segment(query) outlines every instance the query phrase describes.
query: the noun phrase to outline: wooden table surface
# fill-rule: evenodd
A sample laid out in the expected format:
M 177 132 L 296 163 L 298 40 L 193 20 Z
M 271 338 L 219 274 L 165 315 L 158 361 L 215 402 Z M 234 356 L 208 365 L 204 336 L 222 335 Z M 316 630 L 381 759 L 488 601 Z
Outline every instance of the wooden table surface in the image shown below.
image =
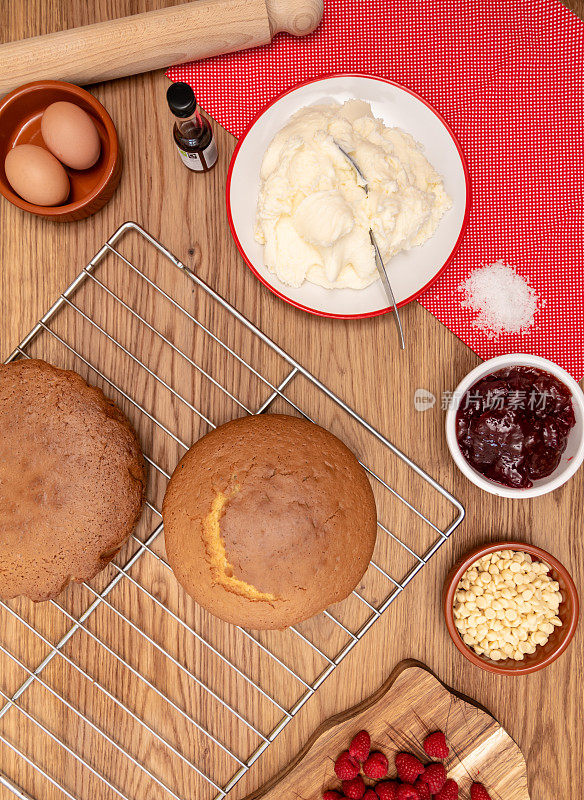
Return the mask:
M 551 496 L 514 503 L 479 492 L 457 472 L 448 453 L 444 433 L 444 413 L 439 404 L 424 413 L 414 411 L 414 389 L 426 388 L 438 395 L 451 389 L 480 359 L 416 302 L 401 310 L 409 347 L 403 355 L 396 347 L 393 320 L 381 318 L 361 322 L 340 323 L 303 314 L 280 302 L 257 282 L 239 256 L 229 234 L 224 201 L 225 179 L 235 139 L 215 124 L 220 156 L 219 166 L 207 176 L 191 175 L 176 157 L 164 95 L 168 83 L 162 71 L 96 86 L 91 89 L 113 116 L 124 152 L 124 170 L 120 187 L 109 205 L 97 215 L 78 223 L 58 225 L 21 212 L 4 201 L 0 203 L 0 290 L 1 294 L 0 351 L 3 359 L 109 236 L 126 219 L 136 220 L 203 278 L 459 498 L 468 511 L 464 523 L 307 704 L 241 782 L 233 796 L 242 797 L 288 762 L 323 719 L 365 698 L 377 688 L 401 659 L 412 658 L 425 662 L 444 682 L 487 707 L 521 746 L 528 763 L 530 788 L 533 799 L 580 798 L 584 775 L 584 728 L 581 711 L 584 694 L 584 632 L 581 627 L 567 653 L 544 671 L 522 678 L 500 678 L 470 666 L 451 643 L 440 611 L 442 579 L 453 561 L 475 544 L 507 537 L 523 539 L 548 549 L 569 567 L 579 588 L 584 584 L 584 549 L 582 538 L 584 471 Z M 1 39 L 6 41 L 172 4 L 163 0 L 98 0 L 90 4 L 83 1 L 13 0 L 3 3 Z M 0 744 L 0 770 L 38 800 L 65 796 L 42 780 L 9 748 Z M 44 768 L 76 797 L 86 797 L 89 779 L 61 753 L 51 757 Z M 158 785 L 146 790 L 136 779 L 137 768 L 128 763 L 113 779 L 131 797 L 169 797 Z M 0 721 L 0 732 L 33 752 L 36 748 L 34 731 L 10 721 L 13 709 Z M 0 690 L 10 695 L 20 683 L 4 658 L 0 658 Z M 0 643 L 17 651 L 22 643 L 8 637 L 21 636 L 3 614 L 0 618 Z M 161 759 L 154 770 L 168 786 L 176 785 L 173 770 Z M 41 660 L 35 649 L 21 646 L 31 669 Z M 47 710 L 43 718 L 49 728 L 64 724 Z M 584 16 L 584 2 L 573 0 L 570 7 Z M 103 789 L 93 797 L 116 797 L 115 792 Z M 136 754 L 138 761 L 150 763 L 149 751 Z M 1 799 L 14 795 L 0 784 Z M 90 730 L 84 733 L 90 751 L 93 743 Z M 97 705 L 87 716 L 100 718 Z

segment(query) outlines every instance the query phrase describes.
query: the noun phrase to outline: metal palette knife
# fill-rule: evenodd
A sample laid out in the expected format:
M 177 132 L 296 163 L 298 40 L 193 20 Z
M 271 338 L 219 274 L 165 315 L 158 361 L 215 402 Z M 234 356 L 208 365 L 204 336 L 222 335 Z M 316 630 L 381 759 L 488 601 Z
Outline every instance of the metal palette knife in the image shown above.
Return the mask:
M 394 313 L 399 336 L 401 349 L 405 351 L 405 341 L 400 317 L 394 295 L 380 251 L 372 229 L 370 229 L 369 234 L 375 254 L 375 261 L 386 295 Z M 351 164 L 355 170 L 364 188 L 366 193 L 368 193 L 368 184 L 366 179 L 359 167 L 356 161 L 339 143 L 335 141 L 337 147 Z

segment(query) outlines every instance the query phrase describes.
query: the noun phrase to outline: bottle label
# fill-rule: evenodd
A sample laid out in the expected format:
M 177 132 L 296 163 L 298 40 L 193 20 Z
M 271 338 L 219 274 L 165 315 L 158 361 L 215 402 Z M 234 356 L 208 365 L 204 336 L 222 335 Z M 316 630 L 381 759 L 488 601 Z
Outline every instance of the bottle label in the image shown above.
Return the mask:
M 207 147 L 199 153 L 190 153 L 177 146 L 181 159 L 190 170 L 203 172 L 209 170 L 216 162 L 218 155 L 217 148 L 214 137 Z

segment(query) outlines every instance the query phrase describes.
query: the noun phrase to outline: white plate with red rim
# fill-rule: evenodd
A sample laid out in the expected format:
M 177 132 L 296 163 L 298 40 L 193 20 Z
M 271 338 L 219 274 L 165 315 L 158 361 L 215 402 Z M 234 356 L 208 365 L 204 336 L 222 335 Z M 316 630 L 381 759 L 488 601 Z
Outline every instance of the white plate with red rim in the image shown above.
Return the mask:
M 351 98 L 358 98 L 370 103 L 374 115 L 390 126 L 402 128 L 422 144 L 426 157 L 443 178 L 446 191 L 452 200 L 452 208 L 444 215 L 435 233 L 424 245 L 396 255 L 386 265 L 398 307 L 418 298 L 449 265 L 464 234 L 470 211 L 470 178 L 462 151 L 451 129 L 442 116 L 417 94 L 391 81 L 367 75 L 345 74 L 328 76 L 306 82 L 282 94 L 255 117 L 240 140 L 231 160 L 226 191 L 228 217 L 232 235 L 243 258 L 259 280 L 280 298 L 296 307 L 317 315 L 349 319 L 375 316 L 390 311 L 380 280 L 362 290 L 323 288 L 307 282 L 296 288 L 284 284 L 264 266 L 263 247 L 254 238 L 256 206 L 260 183 L 260 168 L 267 147 L 292 114 L 304 107 L 332 100 L 342 103 Z

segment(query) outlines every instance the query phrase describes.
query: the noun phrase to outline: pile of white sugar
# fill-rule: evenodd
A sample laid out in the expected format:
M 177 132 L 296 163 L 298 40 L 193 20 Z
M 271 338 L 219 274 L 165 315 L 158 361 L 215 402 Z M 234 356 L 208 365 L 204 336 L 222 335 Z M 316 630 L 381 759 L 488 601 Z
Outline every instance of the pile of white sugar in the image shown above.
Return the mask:
M 464 295 L 461 306 L 478 313 L 472 323 L 491 339 L 505 333 L 525 333 L 534 323 L 534 317 L 540 305 L 540 300 L 533 287 L 510 266 L 499 260 L 493 264 L 475 269 L 465 281 L 457 288 Z

